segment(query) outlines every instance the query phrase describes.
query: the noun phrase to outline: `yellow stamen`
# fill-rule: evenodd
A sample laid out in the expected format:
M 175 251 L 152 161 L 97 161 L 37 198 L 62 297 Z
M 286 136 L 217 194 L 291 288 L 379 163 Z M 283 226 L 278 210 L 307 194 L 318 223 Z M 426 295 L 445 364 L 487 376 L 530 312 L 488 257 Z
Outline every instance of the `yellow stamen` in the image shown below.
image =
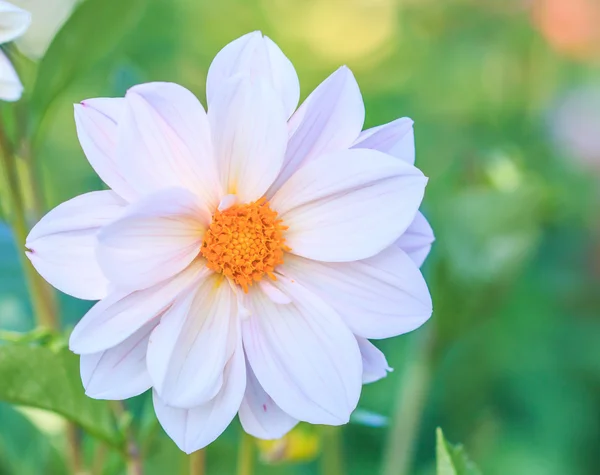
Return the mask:
M 201 254 L 207 259 L 207 267 L 216 272 L 221 273 L 240 286 L 246 293 L 253 282 L 258 281 L 266 274 L 272 279 L 276 279 L 274 272 L 275 267 L 283 263 L 284 252 L 291 249 L 285 245 L 283 233 L 287 228 L 281 224 L 282 220 L 277 218 L 277 213 L 271 209 L 268 202 L 264 198 L 255 202 L 232 206 L 222 211 L 216 210 L 211 225 L 205 234 L 201 250 Z

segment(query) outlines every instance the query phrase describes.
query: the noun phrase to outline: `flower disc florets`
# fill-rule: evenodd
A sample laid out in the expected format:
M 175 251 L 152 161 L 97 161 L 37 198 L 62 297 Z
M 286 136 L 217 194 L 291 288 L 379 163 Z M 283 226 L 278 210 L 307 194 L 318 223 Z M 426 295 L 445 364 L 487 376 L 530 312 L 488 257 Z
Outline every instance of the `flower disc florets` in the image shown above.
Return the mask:
M 275 281 L 274 268 L 283 263 L 284 251 L 291 250 L 285 244 L 283 233 L 287 228 L 281 224 L 283 220 L 277 219 L 277 212 L 273 211 L 265 199 L 247 204 L 235 205 L 223 211 L 217 210 L 214 215 L 212 222 L 204 237 L 201 253 L 207 260 L 207 267 L 216 272 L 221 273 L 240 286 L 247 292 L 250 285 L 255 281 L 259 281 L 266 274 Z

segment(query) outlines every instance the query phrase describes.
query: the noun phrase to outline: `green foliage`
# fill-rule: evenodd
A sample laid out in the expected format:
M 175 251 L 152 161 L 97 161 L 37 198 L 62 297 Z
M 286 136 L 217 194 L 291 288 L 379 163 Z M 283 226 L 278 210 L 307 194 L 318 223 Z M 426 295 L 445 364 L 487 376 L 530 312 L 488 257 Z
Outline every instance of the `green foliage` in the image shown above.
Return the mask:
M 36 80 L 32 95 L 32 105 L 40 120 L 50 106 L 76 78 L 86 73 L 114 50 L 122 40 L 135 26 L 142 14 L 146 4 L 146 0 L 86 0 L 75 11 L 54 39 L 39 66 Z
M 19 408 L 0 402 L 0 420 L 3 427 L 10 427 L 10 431 L 0 431 L 0 474 L 40 475 L 40 467 L 44 467 L 44 474 L 56 474 L 65 473 L 66 469 L 62 455 L 55 445 L 56 439 L 53 435 L 39 429 Z
M 436 475 L 481 475 L 481 473 L 468 457 L 464 449 L 461 445 L 452 445 L 446 440 L 443 434 L 442 429 L 438 427 L 436 431 L 436 442 L 437 470 Z
M 523 187 L 514 191 L 502 191 L 480 187 L 473 187 L 457 194 L 444 204 L 447 218 L 453 221 L 447 225 L 448 231 L 445 240 L 439 244 L 444 247 L 452 270 L 456 278 L 468 283 L 472 281 L 493 282 L 506 278 L 519 269 L 530 254 L 539 237 L 539 196 L 531 189 Z M 522 202 L 527 202 L 529 206 L 521 206 Z
M 0 401 L 48 410 L 59 414 L 110 445 L 118 447 L 122 444 L 122 435 L 118 430 L 107 402 L 94 400 L 85 395 L 79 375 L 79 358 L 62 345 L 57 345 L 53 340 L 46 344 L 28 344 L 25 337 L 24 342 L 0 343 Z

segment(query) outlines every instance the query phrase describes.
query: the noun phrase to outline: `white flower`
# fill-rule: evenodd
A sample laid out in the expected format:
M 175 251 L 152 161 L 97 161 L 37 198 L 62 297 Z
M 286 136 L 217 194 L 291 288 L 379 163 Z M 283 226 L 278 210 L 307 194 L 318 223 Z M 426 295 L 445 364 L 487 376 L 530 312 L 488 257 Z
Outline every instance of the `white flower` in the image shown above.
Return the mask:
M 78 0 L 13 0 L 13 3 L 20 7 L 25 9 L 31 13 L 32 20 L 30 28 L 16 42 L 19 49 L 26 55 L 34 59 L 38 59 L 42 57 L 58 31 L 69 17 Z
M 353 74 L 344 66 L 327 78 L 296 111 L 300 86 L 292 64 L 272 41 L 255 31 L 231 43 L 219 53 L 210 67 L 207 84 L 208 115 L 190 91 L 168 82 L 134 86 L 123 99 L 91 99 L 74 108 L 79 138 L 89 161 L 112 191 L 97 191 L 74 198 L 51 211 L 32 230 L 27 240 L 28 256 L 39 272 L 58 289 L 82 299 L 101 299 L 75 327 L 69 347 L 81 356 L 81 374 L 88 396 L 121 400 L 153 388 L 155 409 L 161 424 L 183 451 L 192 452 L 215 440 L 238 412 L 245 431 L 259 438 L 280 438 L 300 420 L 318 424 L 344 425 L 357 404 L 363 382 L 378 380 L 389 370 L 384 356 L 366 339 L 394 337 L 418 327 L 431 316 L 431 298 L 419 268 L 433 240 L 430 226 L 418 212 L 427 179 L 414 166 L 412 122 L 406 118 L 361 133 L 365 108 Z
M 12 41 L 22 35 L 30 25 L 31 17 L 28 12 L 17 7 L 8 2 L 0 0 L 0 44 L 6 43 Z M 0 100 L 9 101 L 16 101 L 22 96 L 23 87 L 14 68 L 5 53 L 0 50 Z

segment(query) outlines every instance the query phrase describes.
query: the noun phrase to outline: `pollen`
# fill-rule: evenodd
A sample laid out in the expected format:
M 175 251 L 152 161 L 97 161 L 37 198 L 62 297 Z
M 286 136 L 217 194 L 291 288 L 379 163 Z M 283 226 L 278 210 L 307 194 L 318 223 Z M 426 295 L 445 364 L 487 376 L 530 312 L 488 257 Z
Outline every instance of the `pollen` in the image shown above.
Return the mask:
M 222 211 L 216 210 L 211 224 L 204 237 L 201 252 L 207 261 L 207 267 L 214 271 L 222 274 L 240 286 L 246 292 L 253 283 L 259 281 L 266 275 L 275 280 L 274 268 L 283 263 L 284 252 L 292 250 L 285 245 L 284 231 L 289 228 L 282 225 L 282 220 L 278 218 L 278 214 L 270 208 L 269 204 L 264 198 L 248 204 L 234 205 Z

